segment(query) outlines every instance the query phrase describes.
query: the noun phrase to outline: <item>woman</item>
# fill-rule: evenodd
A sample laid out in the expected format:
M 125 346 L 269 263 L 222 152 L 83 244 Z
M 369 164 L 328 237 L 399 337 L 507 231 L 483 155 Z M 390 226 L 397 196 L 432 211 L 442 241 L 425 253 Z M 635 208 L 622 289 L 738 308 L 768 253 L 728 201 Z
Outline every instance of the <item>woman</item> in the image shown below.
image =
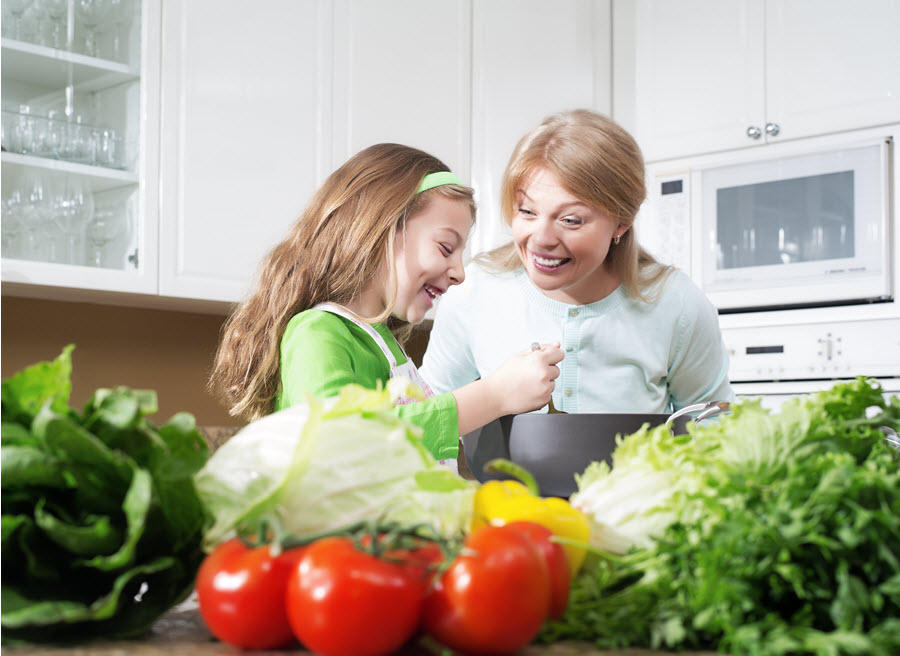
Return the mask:
M 467 283 L 447 294 L 440 304 L 423 363 L 422 375 L 437 394 L 490 374 L 506 357 L 532 343 L 560 342 L 565 354 L 552 398 L 555 408 L 568 412 L 629 412 L 666 413 L 696 402 L 734 398 L 728 379 L 728 361 L 720 333 L 715 308 L 685 274 L 659 263 L 639 246 L 632 227 L 645 195 L 643 156 L 633 138 L 610 119 L 584 109 L 553 115 L 519 141 L 504 174 L 501 192 L 502 217 L 512 230 L 512 243 L 477 257 L 469 271 Z

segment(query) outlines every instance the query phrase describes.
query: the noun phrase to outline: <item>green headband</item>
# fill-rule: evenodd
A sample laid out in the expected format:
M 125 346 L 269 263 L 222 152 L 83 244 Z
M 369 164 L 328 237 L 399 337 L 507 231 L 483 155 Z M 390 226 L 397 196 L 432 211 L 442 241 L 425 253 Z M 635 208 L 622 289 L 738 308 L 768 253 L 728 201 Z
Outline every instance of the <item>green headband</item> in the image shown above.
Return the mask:
M 423 178 L 417 190 L 417 194 L 426 191 L 435 187 L 453 184 L 462 186 L 462 183 L 456 175 L 449 171 L 441 171 L 428 174 Z

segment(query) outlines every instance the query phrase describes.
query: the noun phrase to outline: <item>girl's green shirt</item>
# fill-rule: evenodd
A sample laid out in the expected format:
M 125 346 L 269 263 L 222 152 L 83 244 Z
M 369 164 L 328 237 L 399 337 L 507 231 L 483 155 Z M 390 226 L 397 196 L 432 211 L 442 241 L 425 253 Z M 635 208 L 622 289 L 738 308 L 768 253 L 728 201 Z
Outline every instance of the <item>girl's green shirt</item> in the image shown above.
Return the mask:
M 354 383 L 373 389 L 389 380 L 389 365 L 382 351 L 369 334 L 350 321 L 330 312 L 312 309 L 296 314 L 290 321 L 282 338 L 280 347 L 281 367 L 281 389 L 276 399 L 276 411 L 304 401 L 306 392 L 323 398 L 336 395 L 345 384 Z M 412 404 L 397 406 L 394 411 L 402 418 L 424 429 L 423 443 L 436 459 L 453 459 L 457 457 L 459 441 L 457 407 L 452 393 L 445 393 Z M 373 324 L 373 328 L 382 336 L 399 364 L 406 362 L 407 357 L 385 324 Z

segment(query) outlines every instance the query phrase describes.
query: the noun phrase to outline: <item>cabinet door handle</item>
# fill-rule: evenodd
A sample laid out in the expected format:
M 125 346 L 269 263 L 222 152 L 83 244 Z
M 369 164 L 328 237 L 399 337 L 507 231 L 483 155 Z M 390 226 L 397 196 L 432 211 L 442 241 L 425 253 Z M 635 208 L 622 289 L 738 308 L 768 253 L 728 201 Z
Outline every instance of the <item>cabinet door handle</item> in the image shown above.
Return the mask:
M 771 122 L 766 124 L 765 128 L 766 134 L 772 137 L 777 136 L 780 132 L 780 125 Z
M 757 126 L 751 126 L 747 128 L 746 133 L 748 137 L 755 140 L 759 139 L 762 135 L 762 130 Z

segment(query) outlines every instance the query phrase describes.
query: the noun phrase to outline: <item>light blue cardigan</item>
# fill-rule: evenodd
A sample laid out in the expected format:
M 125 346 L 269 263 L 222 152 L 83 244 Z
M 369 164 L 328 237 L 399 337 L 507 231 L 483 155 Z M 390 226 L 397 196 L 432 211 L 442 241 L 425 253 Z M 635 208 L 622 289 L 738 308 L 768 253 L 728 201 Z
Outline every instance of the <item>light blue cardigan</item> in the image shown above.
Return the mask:
M 560 341 L 566 357 L 560 364 L 561 373 L 552 396 L 555 407 L 566 412 L 666 413 L 696 402 L 735 398 L 728 379 L 728 359 L 719 328 L 717 310 L 687 276 L 677 270 L 667 277 L 657 299 L 651 303 L 629 297 L 621 286 L 606 298 L 587 305 L 569 305 L 550 299 L 532 284 L 523 270 L 494 275 L 471 263 L 464 283 L 447 291 L 439 304 L 421 372 L 436 394 L 456 389 L 493 371 L 513 353 L 528 349 L 533 342 Z

